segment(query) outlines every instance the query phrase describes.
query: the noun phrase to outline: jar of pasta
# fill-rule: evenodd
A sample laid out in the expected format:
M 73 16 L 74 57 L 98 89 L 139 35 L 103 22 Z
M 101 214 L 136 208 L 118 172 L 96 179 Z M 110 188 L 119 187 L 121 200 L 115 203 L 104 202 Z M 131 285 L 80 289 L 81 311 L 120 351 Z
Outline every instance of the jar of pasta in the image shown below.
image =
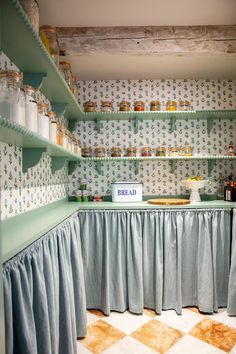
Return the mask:
M 161 147 L 157 147 L 156 150 L 156 156 L 162 157 L 160 156 L 166 156 L 166 148 L 162 146 Z
M 190 111 L 191 109 L 191 105 L 189 101 L 187 100 L 180 100 L 178 106 L 178 110 L 181 111 Z
M 151 147 L 143 147 L 139 150 L 141 151 L 141 156 L 146 157 L 151 157 L 152 155 L 152 151 Z
M 121 148 L 119 147 L 112 147 L 111 152 L 111 157 L 121 157 Z
M 104 112 L 109 112 L 113 111 L 113 105 L 111 101 L 102 101 L 101 104 L 101 111 Z
M 124 156 L 129 157 L 136 157 L 137 155 L 137 148 L 135 147 L 129 147 L 127 148 L 126 149 L 126 155 Z
M 166 107 L 166 111 L 176 111 L 177 109 L 177 103 L 178 102 L 169 100 L 168 102 L 167 100 Z
M 23 87 L 25 94 L 25 123 L 27 128 L 36 133 L 37 133 L 38 129 L 38 110 L 37 103 L 35 99 L 35 93 L 36 91 L 32 86 L 28 85 L 24 85 Z
M 134 104 L 134 111 L 145 111 L 145 103 L 142 101 L 135 101 Z
M 161 110 L 161 106 L 160 101 L 156 100 L 154 100 L 150 102 L 150 111 L 159 111 Z
M 84 101 L 83 107 L 84 105 L 84 112 L 95 112 L 96 110 L 96 103 L 90 100 L 85 102 Z
M 95 156 L 98 157 L 105 157 L 105 148 L 103 147 L 96 147 L 94 150 Z
M 130 111 L 130 102 L 128 101 L 121 101 L 120 104 L 120 111 Z
M 179 156 L 180 154 L 180 148 L 176 146 L 172 147 L 169 147 L 169 156 Z

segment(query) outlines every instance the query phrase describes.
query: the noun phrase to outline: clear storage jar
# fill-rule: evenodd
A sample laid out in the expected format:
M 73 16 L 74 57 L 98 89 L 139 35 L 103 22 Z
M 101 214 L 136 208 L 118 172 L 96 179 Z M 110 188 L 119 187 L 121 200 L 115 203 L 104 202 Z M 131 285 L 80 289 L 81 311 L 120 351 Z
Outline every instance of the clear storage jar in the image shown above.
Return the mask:
M 64 61 L 60 61 L 59 66 L 61 72 L 70 89 L 73 91 L 73 79 L 72 75 L 71 66 L 69 62 Z
M 85 102 L 84 101 L 83 107 L 84 105 L 84 112 L 95 112 L 96 110 L 96 103 L 90 100 Z
M 112 101 L 102 101 L 101 104 L 101 111 L 104 112 L 112 112 L 113 110 L 113 106 Z
M 27 85 L 24 85 L 23 87 L 25 94 L 25 124 L 28 129 L 36 133 L 38 132 L 38 108 L 37 103 L 35 99 L 35 94 L 36 90 L 31 86 Z
M 49 140 L 49 125 L 48 108 L 48 104 L 44 103 L 38 103 L 38 134 L 44 138 Z
M 145 103 L 142 101 L 135 101 L 134 104 L 134 111 L 145 111 Z
M 120 111 L 130 111 L 130 102 L 128 101 L 121 101 L 119 105 L 120 107 Z
M 177 103 L 178 102 L 169 100 L 168 102 L 167 100 L 166 107 L 166 111 L 176 111 L 177 109 Z
M 188 100 L 180 100 L 178 104 L 178 110 L 181 111 L 190 111 L 192 109 L 191 104 Z
M 48 25 L 44 25 L 40 27 L 40 31 L 39 32 L 41 39 L 45 46 L 47 50 L 50 54 L 56 65 L 59 66 L 59 48 L 57 38 L 57 32 L 56 27 L 53 27 Z
M 36 31 L 37 33 L 39 30 L 39 6 L 36 0 L 20 0 L 20 4 L 21 4 L 29 19 Z
M 154 100 L 150 102 L 150 111 L 160 111 L 161 109 L 161 105 L 160 101 L 156 100 Z
M 48 112 L 49 120 L 49 137 L 51 142 L 56 143 L 57 143 L 57 126 L 56 113 L 52 111 L 50 111 Z
M 0 73 L 0 114 L 4 117 L 14 122 L 25 126 L 25 96 L 24 92 L 21 88 L 22 82 L 22 75 L 20 72 L 12 70 L 2 70 Z

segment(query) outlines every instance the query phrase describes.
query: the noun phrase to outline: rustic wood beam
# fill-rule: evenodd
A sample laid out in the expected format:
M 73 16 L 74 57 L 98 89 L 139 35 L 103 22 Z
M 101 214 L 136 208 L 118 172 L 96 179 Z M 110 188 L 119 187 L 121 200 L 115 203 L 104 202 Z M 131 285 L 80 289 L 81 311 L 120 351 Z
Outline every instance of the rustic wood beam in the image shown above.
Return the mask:
M 181 55 L 204 54 L 219 54 L 236 55 L 236 25 L 222 26 L 153 26 L 137 27 L 133 26 L 127 27 L 57 27 L 59 47 L 68 54 L 79 55 L 89 54 L 93 55 L 102 54 L 132 54 L 145 55 L 149 54 L 154 55 Z

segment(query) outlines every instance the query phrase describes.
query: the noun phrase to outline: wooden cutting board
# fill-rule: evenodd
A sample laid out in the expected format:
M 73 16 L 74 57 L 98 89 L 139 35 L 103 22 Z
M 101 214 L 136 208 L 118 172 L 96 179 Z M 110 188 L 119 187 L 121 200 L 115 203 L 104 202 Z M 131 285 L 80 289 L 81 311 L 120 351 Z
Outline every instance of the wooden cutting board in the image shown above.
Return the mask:
M 158 205 L 185 205 L 190 204 L 190 200 L 185 199 L 181 199 L 173 198 L 175 199 L 167 198 L 162 198 L 160 199 L 151 199 L 147 201 L 149 204 Z

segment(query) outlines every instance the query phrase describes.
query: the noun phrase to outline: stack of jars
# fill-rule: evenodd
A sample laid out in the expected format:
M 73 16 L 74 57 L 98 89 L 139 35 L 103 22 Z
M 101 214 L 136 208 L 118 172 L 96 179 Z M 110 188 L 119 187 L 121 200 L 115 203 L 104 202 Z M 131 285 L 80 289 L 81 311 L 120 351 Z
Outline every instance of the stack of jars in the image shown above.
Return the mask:
M 60 145 L 66 149 L 80 156 L 81 156 L 81 154 L 80 141 L 69 131 L 67 127 L 63 126 L 62 124 L 58 124 L 57 127 L 57 144 Z

